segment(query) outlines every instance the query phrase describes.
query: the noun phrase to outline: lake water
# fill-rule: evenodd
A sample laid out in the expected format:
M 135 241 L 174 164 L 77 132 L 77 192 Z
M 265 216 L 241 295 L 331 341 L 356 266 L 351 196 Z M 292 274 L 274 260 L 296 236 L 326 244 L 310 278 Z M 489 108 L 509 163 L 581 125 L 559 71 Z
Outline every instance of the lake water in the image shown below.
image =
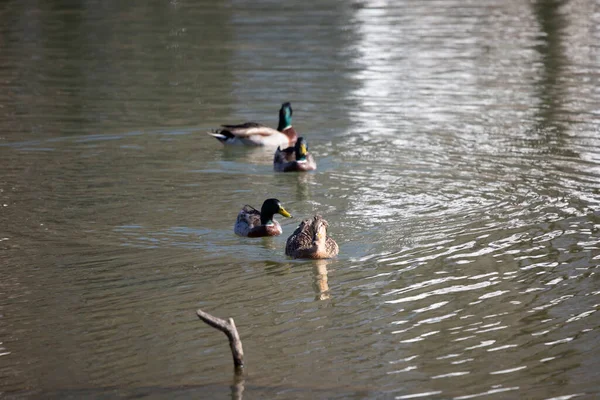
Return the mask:
M 600 395 L 600 106 L 600 6 L 594 1 L 343 1 L 297 2 L 253 1 L 41 2 L 27 0 L 3 2 L 0 12 L 0 398 L 184 398 L 305 399 L 320 398 L 435 399 L 508 398 L 547 399 L 594 398 Z M 227 149 L 203 132 L 220 124 L 254 120 L 276 127 L 279 105 L 292 102 L 295 129 L 306 137 L 320 169 L 312 174 L 279 174 L 272 171 L 271 150 Z M 302 219 L 318 212 L 325 217 L 341 251 L 336 260 L 293 261 L 284 255 L 285 241 Z M 254 239 L 235 237 L 232 224 L 244 203 L 258 207 L 267 196 L 279 198 L 295 219 L 279 218 L 284 232 L 281 237 Z M 236 320 L 246 353 L 245 375 L 235 377 L 225 336 L 196 319 L 196 308 Z

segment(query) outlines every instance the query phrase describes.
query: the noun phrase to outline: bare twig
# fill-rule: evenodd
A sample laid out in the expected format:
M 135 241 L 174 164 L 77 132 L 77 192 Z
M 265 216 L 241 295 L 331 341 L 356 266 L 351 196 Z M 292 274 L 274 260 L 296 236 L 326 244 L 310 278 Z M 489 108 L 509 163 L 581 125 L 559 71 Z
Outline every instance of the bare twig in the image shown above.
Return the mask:
M 233 319 L 229 317 L 228 321 L 213 316 L 198 308 L 197 314 L 200 319 L 209 325 L 225 333 L 229 340 L 234 362 L 235 368 L 243 368 L 243 350 L 241 341 Z

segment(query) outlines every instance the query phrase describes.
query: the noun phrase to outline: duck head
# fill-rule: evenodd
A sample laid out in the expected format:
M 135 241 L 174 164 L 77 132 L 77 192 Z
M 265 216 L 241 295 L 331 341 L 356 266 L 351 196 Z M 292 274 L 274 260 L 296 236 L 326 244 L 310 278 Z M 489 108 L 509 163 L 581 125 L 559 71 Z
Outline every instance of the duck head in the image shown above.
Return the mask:
M 296 161 L 305 161 L 308 153 L 308 148 L 306 140 L 304 137 L 299 137 L 295 145 L 295 151 Z
M 274 198 L 269 199 L 265 200 L 261 208 L 261 224 L 266 225 L 272 222 L 274 214 L 279 214 L 287 218 L 292 218 L 292 215 L 288 212 L 284 208 L 279 200 Z
M 327 221 L 320 216 L 321 215 L 316 215 L 313 220 L 311 226 L 313 234 L 312 241 L 313 246 L 320 248 L 325 246 L 327 235 L 327 231 L 328 225 Z
M 287 103 L 283 103 L 279 111 L 279 122 L 277 130 L 282 131 L 292 126 L 292 115 L 293 111 L 290 102 L 285 102 Z

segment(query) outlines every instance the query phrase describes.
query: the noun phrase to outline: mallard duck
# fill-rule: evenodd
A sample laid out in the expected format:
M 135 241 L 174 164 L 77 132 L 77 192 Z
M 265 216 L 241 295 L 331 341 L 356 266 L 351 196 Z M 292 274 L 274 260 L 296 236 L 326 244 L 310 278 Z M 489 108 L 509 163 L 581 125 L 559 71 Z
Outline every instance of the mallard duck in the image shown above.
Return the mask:
M 317 166 L 313 156 L 308 151 L 307 143 L 304 137 L 299 137 L 294 146 L 286 148 L 282 150 L 278 147 L 275 153 L 274 160 L 274 170 L 279 172 L 306 171 L 316 170 Z
M 302 221 L 299 226 L 287 240 L 285 254 L 294 258 L 305 258 L 314 259 L 331 258 L 337 255 L 339 251 L 338 245 L 332 238 L 327 236 L 328 222 L 319 215 L 313 217 Z
M 292 108 L 290 102 L 283 103 L 279 111 L 279 122 L 277 130 L 255 122 L 247 122 L 243 124 L 235 125 L 222 125 L 222 129 L 218 129 L 207 133 L 216 138 L 223 144 L 238 144 L 252 146 L 285 146 L 283 147 L 293 146 L 297 139 L 297 134 L 292 125 Z
M 282 229 L 279 223 L 273 218 L 276 213 L 288 218 L 293 217 L 284 208 L 279 200 L 272 198 L 264 201 L 260 212 L 254 208 L 248 205 L 244 206 L 238 215 L 234 228 L 234 232 L 238 235 L 242 236 L 253 237 L 276 236 L 282 234 Z

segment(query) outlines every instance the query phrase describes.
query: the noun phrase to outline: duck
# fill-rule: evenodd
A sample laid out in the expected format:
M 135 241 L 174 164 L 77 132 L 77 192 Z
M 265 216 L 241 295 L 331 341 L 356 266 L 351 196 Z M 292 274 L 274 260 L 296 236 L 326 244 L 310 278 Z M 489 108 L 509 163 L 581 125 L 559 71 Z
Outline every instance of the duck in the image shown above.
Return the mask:
M 316 170 L 317 166 L 313 156 L 308 151 L 307 140 L 303 137 L 299 137 L 293 147 L 289 147 L 282 150 L 279 146 L 275 152 L 274 161 L 274 170 L 278 172 L 288 172 L 297 171 L 299 172 Z
M 279 123 L 276 130 L 267 126 L 254 122 L 248 122 L 236 125 L 221 125 L 221 129 L 206 132 L 215 138 L 225 145 L 265 146 L 275 147 L 280 146 L 288 147 L 294 145 L 297 139 L 297 134 L 292 125 L 292 117 L 293 111 L 290 103 L 286 102 L 281 105 L 279 112 Z
M 282 233 L 282 229 L 279 223 L 274 220 L 274 214 L 280 214 L 287 218 L 292 218 L 292 215 L 286 210 L 278 199 L 272 198 L 264 200 L 260 212 L 250 205 L 245 205 L 239 213 L 234 228 L 235 235 L 249 237 L 256 237 L 277 236 Z
M 319 259 L 332 258 L 338 255 L 339 248 L 335 240 L 327 235 L 328 222 L 321 215 L 316 215 L 313 217 L 303 220 L 291 236 L 287 239 L 286 243 L 285 254 L 294 258 Z

